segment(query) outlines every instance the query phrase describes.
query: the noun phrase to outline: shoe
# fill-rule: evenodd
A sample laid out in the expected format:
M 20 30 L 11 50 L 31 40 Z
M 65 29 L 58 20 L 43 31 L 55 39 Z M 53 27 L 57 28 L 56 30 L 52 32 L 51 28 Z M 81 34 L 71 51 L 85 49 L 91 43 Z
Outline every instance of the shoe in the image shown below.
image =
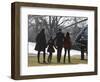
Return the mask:
M 43 63 L 46 63 L 46 61 L 43 61 Z
M 40 63 L 40 61 L 37 62 Z

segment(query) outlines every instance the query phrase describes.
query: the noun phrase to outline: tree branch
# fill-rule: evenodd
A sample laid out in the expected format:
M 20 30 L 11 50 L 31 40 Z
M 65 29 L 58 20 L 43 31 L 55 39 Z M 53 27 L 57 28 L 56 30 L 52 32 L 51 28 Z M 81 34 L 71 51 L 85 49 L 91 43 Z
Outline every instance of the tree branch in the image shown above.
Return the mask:
M 70 20 L 68 19 L 63 21 L 59 24 L 57 25 L 59 26 L 65 22 Z
M 80 21 L 67 26 L 64 28 L 62 29 L 65 29 L 74 25 L 82 22 L 87 20 L 89 19 L 85 19 Z

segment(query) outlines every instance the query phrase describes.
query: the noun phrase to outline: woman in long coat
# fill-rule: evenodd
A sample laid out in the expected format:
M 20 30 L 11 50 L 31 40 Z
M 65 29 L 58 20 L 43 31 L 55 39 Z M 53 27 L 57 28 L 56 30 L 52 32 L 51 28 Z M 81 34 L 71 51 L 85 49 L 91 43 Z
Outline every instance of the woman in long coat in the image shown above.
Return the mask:
M 43 51 L 43 63 L 47 63 L 45 61 L 45 53 L 46 45 L 46 41 L 45 32 L 44 34 L 45 30 L 43 28 L 37 36 L 36 39 L 36 43 L 35 50 L 39 51 L 38 52 L 37 59 L 38 57 L 38 63 L 40 63 L 40 52 Z
M 64 49 L 65 51 L 64 58 L 63 62 L 65 63 L 66 58 L 66 54 L 68 50 L 68 61 L 70 64 L 70 53 L 71 45 L 71 41 L 69 32 L 67 32 L 65 37 L 64 38 Z

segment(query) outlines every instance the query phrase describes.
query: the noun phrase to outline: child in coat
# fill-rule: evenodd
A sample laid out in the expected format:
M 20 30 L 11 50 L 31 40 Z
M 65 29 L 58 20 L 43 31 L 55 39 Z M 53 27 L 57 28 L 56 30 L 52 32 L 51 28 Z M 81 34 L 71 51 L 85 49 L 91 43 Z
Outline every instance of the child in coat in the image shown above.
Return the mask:
M 51 36 L 49 42 L 48 40 L 48 45 L 47 52 L 49 52 L 48 61 L 48 63 L 51 63 L 52 57 L 52 53 L 56 52 L 55 51 L 54 46 L 54 41 Z

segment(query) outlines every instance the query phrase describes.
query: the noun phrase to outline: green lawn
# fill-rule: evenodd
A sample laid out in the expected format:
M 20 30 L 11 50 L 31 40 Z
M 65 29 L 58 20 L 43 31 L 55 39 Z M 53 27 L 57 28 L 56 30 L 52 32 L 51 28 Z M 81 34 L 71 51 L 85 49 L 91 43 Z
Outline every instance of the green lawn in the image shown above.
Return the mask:
M 68 63 L 68 58 L 66 56 L 66 63 L 64 64 L 63 61 L 63 57 L 61 57 L 61 63 L 58 64 L 57 61 L 57 57 L 56 56 L 52 56 L 52 60 L 50 64 L 47 64 L 49 63 L 44 64 L 42 63 L 43 61 L 43 56 L 41 54 L 40 59 L 40 63 L 41 61 L 40 65 L 37 61 L 37 56 L 28 56 L 28 66 L 41 66 L 50 65 L 66 65 L 79 64 L 87 64 L 87 60 L 86 59 L 84 60 L 80 60 L 80 56 L 78 55 L 71 56 L 71 63 Z M 46 62 L 48 61 L 47 60 L 48 54 L 46 57 Z

